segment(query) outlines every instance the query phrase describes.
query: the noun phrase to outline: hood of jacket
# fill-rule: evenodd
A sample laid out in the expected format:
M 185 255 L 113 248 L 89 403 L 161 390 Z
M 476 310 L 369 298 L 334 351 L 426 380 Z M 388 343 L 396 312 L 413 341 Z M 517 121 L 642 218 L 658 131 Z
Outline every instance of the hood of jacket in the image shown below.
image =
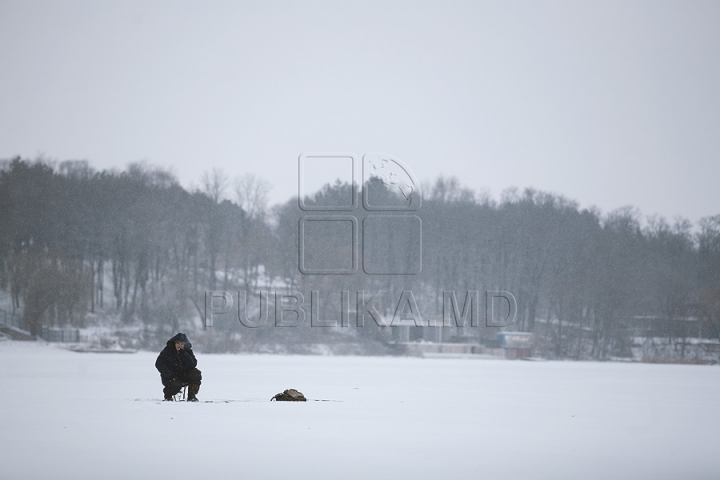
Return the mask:
M 177 334 L 167 341 L 166 346 L 174 348 L 174 344 L 177 342 L 182 342 L 185 344 L 185 348 L 187 349 L 191 349 L 192 345 L 189 340 L 185 333 L 179 333 Z

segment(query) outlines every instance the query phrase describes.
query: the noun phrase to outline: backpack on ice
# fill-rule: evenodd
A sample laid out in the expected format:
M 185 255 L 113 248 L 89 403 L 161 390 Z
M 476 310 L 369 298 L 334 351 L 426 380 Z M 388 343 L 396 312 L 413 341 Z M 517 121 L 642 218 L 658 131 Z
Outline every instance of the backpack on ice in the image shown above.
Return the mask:
M 294 389 L 288 389 L 283 392 L 277 394 L 271 398 L 271 401 L 275 400 L 276 401 L 301 401 L 303 402 L 307 400 L 302 393 Z

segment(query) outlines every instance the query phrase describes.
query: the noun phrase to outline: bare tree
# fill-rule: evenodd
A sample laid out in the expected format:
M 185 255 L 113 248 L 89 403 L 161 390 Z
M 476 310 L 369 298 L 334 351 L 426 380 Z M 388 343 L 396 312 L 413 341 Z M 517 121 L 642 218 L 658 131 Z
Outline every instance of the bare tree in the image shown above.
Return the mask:
M 202 187 L 203 193 L 207 196 L 217 205 L 223 197 L 229 183 L 228 177 L 222 169 L 213 168 L 211 172 L 204 172 L 202 178 Z
M 254 219 L 263 217 L 267 211 L 267 204 L 270 190 L 273 188 L 268 181 L 251 173 L 246 173 L 235 180 L 235 192 L 238 205 L 245 211 L 248 218 Z

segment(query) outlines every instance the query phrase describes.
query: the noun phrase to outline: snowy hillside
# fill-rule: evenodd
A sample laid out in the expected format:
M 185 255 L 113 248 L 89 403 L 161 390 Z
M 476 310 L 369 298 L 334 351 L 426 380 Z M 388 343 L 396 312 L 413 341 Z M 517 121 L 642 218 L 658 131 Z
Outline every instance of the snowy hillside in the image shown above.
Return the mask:
M 204 379 L 197 403 L 162 403 L 159 376 L 153 366 L 156 354 L 144 352 L 127 355 L 75 353 L 39 343 L 0 342 L 0 433 L 0 479 L 9 479 L 271 479 L 286 478 L 307 479 L 610 479 L 720 479 L 717 453 L 720 442 L 720 367 L 706 366 L 401 358 L 198 355 Z M 270 397 L 286 388 L 297 388 L 310 399 L 334 400 L 301 404 L 269 402 Z

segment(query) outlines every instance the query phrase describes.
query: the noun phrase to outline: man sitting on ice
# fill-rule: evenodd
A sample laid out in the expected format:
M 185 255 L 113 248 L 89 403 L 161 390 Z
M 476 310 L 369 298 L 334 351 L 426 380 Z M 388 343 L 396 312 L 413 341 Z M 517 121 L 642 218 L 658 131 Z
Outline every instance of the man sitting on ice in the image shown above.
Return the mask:
M 185 333 L 179 333 L 167 341 L 166 347 L 160 353 L 156 361 L 155 365 L 161 376 L 161 380 L 164 387 L 164 401 L 173 401 L 173 397 L 181 390 L 183 386 L 188 385 L 188 402 L 198 402 L 196 395 L 199 391 L 201 380 L 201 371 L 196 368 L 197 361 L 192 351 L 192 346 Z

